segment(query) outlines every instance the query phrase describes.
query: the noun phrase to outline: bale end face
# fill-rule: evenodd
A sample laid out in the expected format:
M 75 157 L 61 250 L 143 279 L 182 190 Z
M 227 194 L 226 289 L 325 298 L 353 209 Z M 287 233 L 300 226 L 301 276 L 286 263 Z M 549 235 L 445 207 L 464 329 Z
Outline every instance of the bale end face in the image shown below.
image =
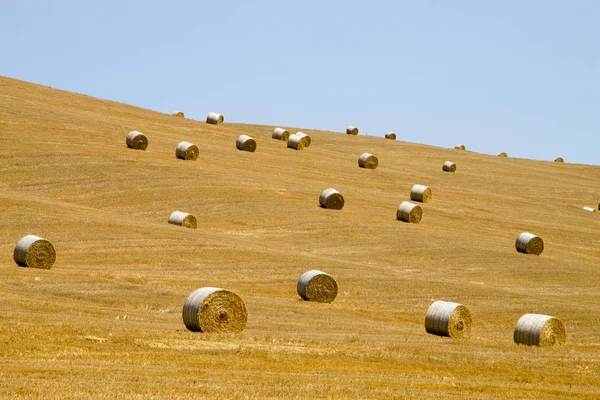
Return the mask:
M 564 324 L 560 319 L 546 315 L 538 314 L 524 314 L 519 320 L 516 325 L 513 337 L 516 344 L 540 346 L 544 347 L 558 345 L 563 345 L 566 341 L 566 329 Z
M 334 301 L 337 296 L 338 288 L 336 281 L 331 275 L 317 270 L 312 270 L 303 274 L 299 279 L 297 285 L 297 292 L 303 300 L 325 303 L 330 303 Z
M 456 164 L 450 161 L 448 161 L 443 164 L 443 171 L 450 172 L 455 172 L 456 170 Z
M 242 135 L 237 139 L 236 144 L 237 149 L 242 150 L 240 151 L 254 152 L 256 149 L 256 141 L 249 136 L 247 135 Z
M 426 186 L 417 184 L 415 185 L 414 185 L 411 191 L 410 197 L 412 201 L 418 201 L 423 203 L 427 203 L 431 200 L 432 194 L 432 192 L 430 188 Z
M 434 335 L 451 337 L 452 338 L 467 338 L 470 334 L 472 321 L 471 314 L 467 307 L 457 303 L 442 301 L 436 301 L 431 305 L 426 314 L 425 323 L 426 332 Z
M 397 211 L 397 219 L 404 222 L 413 223 L 419 223 L 422 218 L 422 208 L 415 204 L 406 201 L 401 203 Z
M 325 209 L 340 210 L 343 208 L 345 203 L 344 198 L 338 191 L 332 188 L 330 188 L 323 191 L 320 196 L 319 199 L 320 206 Z
M 142 133 L 138 131 L 133 131 L 128 134 L 126 139 L 126 143 L 128 147 L 136 150 L 145 150 L 148 146 L 148 140 L 146 136 Z
M 359 167 L 367 169 L 376 169 L 378 165 L 378 158 L 372 154 L 368 153 L 364 153 L 359 157 L 358 162 Z
M 357 128 L 353 126 L 348 126 L 347 130 L 346 128 L 346 133 L 349 135 L 358 135 L 359 131 L 358 128 Z
M 539 255 L 543 252 L 544 248 L 544 244 L 542 238 L 528 232 L 524 232 L 519 235 L 516 241 L 515 246 L 517 251 L 523 253 L 528 254 Z
M 32 235 L 27 235 L 18 242 L 14 250 L 13 256 L 14 260 L 19 266 L 33 268 L 46 269 L 50 269 L 56 261 L 56 252 L 52 244 L 47 240 L 38 236 Z
M 246 327 L 248 311 L 245 304 L 239 295 L 231 291 L 218 288 L 208 287 L 204 287 L 195 291 L 187 298 L 183 308 L 182 315 L 183 320 L 188 330 L 196 332 L 215 332 L 219 333 L 236 332 L 240 332 Z

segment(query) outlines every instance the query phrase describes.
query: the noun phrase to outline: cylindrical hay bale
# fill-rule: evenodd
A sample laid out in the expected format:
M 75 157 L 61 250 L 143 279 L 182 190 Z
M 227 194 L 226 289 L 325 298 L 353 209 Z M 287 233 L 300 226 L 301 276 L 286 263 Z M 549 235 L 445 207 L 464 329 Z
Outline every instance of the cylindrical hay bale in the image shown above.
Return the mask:
M 415 184 L 412 189 L 411 192 L 410 196 L 411 200 L 420 202 L 427 203 L 429 202 L 432 196 L 432 192 L 430 188 L 426 186 L 418 184 Z
M 349 135 L 358 135 L 359 131 L 358 128 L 357 128 L 353 126 L 348 126 L 346 130 L 346 133 Z
M 204 287 L 192 292 L 185 302 L 182 313 L 184 323 L 189 331 L 200 332 L 219 332 L 223 333 L 232 332 L 241 332 L 246 326 L 248 312 L 245 304 L 239 295 L 231 291 L 223 289 L 211 287 Z
M 414 223 L 419 223 L 422 217 L 422 208 L 418 205 L 406 201 L 401 203 L 397 211 L 397 219 L 405 222 Z
M 312 140 L 311 136 L 310 136 L 305 133 L 301 132 L 297 132 L 296 135 L 300 137 L 301 137 L 304 142 L 304 147 L 308 147 L 311 145 L 312 141 Z
M 286 130 L 282 128 L 279 127 L 274 129 L 272 136 L 272 138 L 278 140 L 286 141 L 288 140 L 290 135 L 289 131 Z
M 591 207 L 586 206 L 582 208 L 584 209 L 584 210 L 589 212 L 593 212 L 597 211 L 595 209 Z
M 209 112 L 206 121 L 206 123 L 212 124 L 219 125 L 224 122 L 224 118 L 222 115 L 215 112 Z
M 364 153 L 359 157 L 358 162 L 359 167 L 369 169 L 376 169 L 378 165 L 378 158 L 372 154 L 368 153 Z
M 329 303 L 333 302 L 337 295 L 338 289 L 335 279 L 330 275 L 321 271 L 315 270 L 310 270 L 302 275 L 299 279 L 297 285 L 297 292 L 303 300 L 325 303 Z
M 256 141 L 249 136 L 247 135 L 242 135 L 237 139 L 236 143 L 236 147 L 240 150 L 250 152 L 254 152 L 256 149 Z
M 392 132 L 389 132 L 385 134 L 385 138 L 387 139 L 396 140 L 396 134 Z
M 174 116 L 181 117 L 185 117 L 184 112 L 180 111 L 176 111 L 171 114 Z
M 563 163 L 564 161 L 565 160 L 561 157 L 559 157 L 555 159 L 554 162 L 558 162 Z
M 197 227 L 197 221 L 195 217 L 191 214 L 184 212 L 178 211 L 174 211 L 170 216 L 168 221 L 169 223 L 187 228 L 196 229 Z
M 199 155 L 199 150 L 197 146 L 191 143 L 185 141 L 180 143 L 179 143 L 176 149 L 176 157 L 185 160 L 196 160 Z
M 551 316 L 539 314 L 524 314 L 518 321 L 514 333 L 514 343 L 519 344 L 541 346 L 563 345 L 566 340 L 566 331 L 564 323 L 559 319 Z
M 497 155 L 500 157 L 507 157 L 507 153 L 505 152 L 501 152 L 501 153 Z
M 342 195 L 336 190 L 332 188 L 324 190 L 321 194 L 319 200 L 321 207 L 328 209 L 341 210 L 344 205 L 344 199 Z
M 443 165 L 443 171 L 450 172 L 455 172 L 456 170 L 456 164 L 450 161 L 446 161 Z
M 523 253 L 528 254 L 539 255 L 543 252 L 544 248 L 544 244 L 542 238 L 528 232 L 523 232 L 518 237 L 515 244 L 517 251 Z
M 148 145 L 148 141 L 146 136 L 142 133 L 138 131 L 131 131 L 127 136 L 126 141 L 127 147 L 138 150 L 145 150 Z
M 436 301 L 430 307 L 427 312 L 425 320 L 425 326 L 426 332 L 434 335 L 451 337 L 452 338 L 466 338 L 470 335 L 472 319 L 471 314 L 467 307 L 457 303 L 442 301 Z
M 303 137 L 296 134 L 291 134 L 288 139 L 287 146 L 288 148 L 292 148 L 296 150 L 302 150 L 306 145 L 306 141 Z
M 20 240 L 15 247 L 13 256 L 15 261 L 19 266 L 44 269 L 50 269 L 53 265 L 56 259 L 56 253 L 52 244 L 46 239 L 33 235 L 27 235 Z
M 461 150 L 465 150 L 466 149 L 465 145 L 461 144 L 459 144 L 455 146 L 455 149 Z

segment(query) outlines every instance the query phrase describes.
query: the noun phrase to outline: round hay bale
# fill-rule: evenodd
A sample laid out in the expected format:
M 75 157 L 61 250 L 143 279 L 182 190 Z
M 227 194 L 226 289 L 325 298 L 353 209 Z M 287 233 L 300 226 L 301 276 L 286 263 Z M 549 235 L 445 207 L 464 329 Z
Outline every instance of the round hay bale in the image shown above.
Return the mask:
M 335 279 L 330 275 L 324 272 L 316 270 L 310 270 L 302 275 L 299 279 L 297 285 L 297 291 L 301 298 L 305 300 L 323 303 L 329 303 L 333 302 L 337 295 L 338 289 Z
M 563 345 L 566 340 L 566 331 L 564 323 L 559 319 L 551 316 L 539 314 L 524 314 L 518 321 L 514 333 L 514 343 L 519 344 L 541 346 Z
M 389 132 L 385 134 L 385 138 L 387 139 L 396 140 L 396 134 L 393 132 Z
M 197 159 L 199 155 L 199 150 L 197 146 L 191 143 L 183 141 L 183 142 L 179 143 L 176 149 L 176 154 L 177 158 L 185 160 L 191 160 L 193 161 Z
M 565 160 L 561 157 L 559 157 L 555 159 L 554 162 L 556 162 L 563 163 L 564 161 Z
M 131 131 L 127 136 L 126 143 L 128 147 L 136 150 L 145 150 L 148 146 L 148 140 L 146 136 L 142 133 L 138 131 Z
M 197 229 L 197 221 L 195 217 L 191 214 L 184 212 L 178 211 L 174 211 L 170 216 L 168 222 L 175 225 L 181 226 L 186 228 Z
M 544 248 L 544 244 L 542 238 L 528 232 L 523 232 L 518 237 L 515 244 L 517 251 L 523 253 L 528 254 L 539 255 L 543 252 Z
M 364 153 L 359 157 L 358 162 L 359 167 L 369 169 L 376 169 L 378 165 L 378 158 L 372 154 L 368 153 Z
M 405 201 L 400 204 L 400 205 L 397 211 L 397 219 L 405 222 L 414 223 L 419 223 L 422 218 L 422 208 L 418 205 Z
M 432 194 L 432 192 L 430 188 L 426 186 L 418 184 L 415 184 L 412 189 L 411 192 L 410 196 L 411 200 L 420 202 L 427 203 L 431 200 Z
M 501 153 L 497 155 L 500 157 L 507 157 L 507 153 L 505 152 L 501 152 Z
M 450 161 L 446 161 L 443 165 L 443 171 L 450 172 L 455 172 L 456 170 L 456 164 Z
M 346 133 L 349 135 L 358 135 L 359 131 L 358 128 L 357 128 L 353 126 L 348 126 L 346 130 Z
M 459 144 L 454 147 L 454 148 L 458 150 L 466 150 L 466 149 L 465 145 L 461 144 Z
M 211 287 L 203 287 L 192 292 L 186 300 L 183 308 L 182 315 L 184 323 L 188 330 L 196 332 L 218 332 L 222 333 L 233 332 L 240 332 L 246 327 L 248 312 L 244 302 L 239 295 L 231 291 L 223 289 Z
M 319 202 L 322 208 L 337 210 L 341 210 L 344 205 L 344 197 L 336 190 L 332 188 L 324 190 L 321 194 L 319 198 Z
M 247 135 L 242 135 L 240 136 L 239 136 L 236 142 L 236 147 L 240 150 L 250 152 L 254 152 L 256 149 L 256 143 L 254 139 Z
M 304 147 L 308 147 L 311 145 L 312 141 L 312 140 L 311 136 L 310 136 L 305 133 L 301 132 L 297 132 L 296 135 L 302 138 L 303 141 L 304 139 L 305 145 Z
M 209 112 L 206 121 L 206 123 L 212 124 L 219 125 L 224 122 L 224 116 L 215 112 Z
M 595 209 L 591 207 L 586 206 L 582 208 L 584 209 L 584 210 L 589 212 L 593 212 L 597 211 Z
M 185 117 L 184 112 L 180 111 L 176 111 L 172 113 L 172 116 L 183 117 Z
M 56 259 L 56 253 L 52 244 L 46 239 L 33 235 L 27 235 L 20 240 L 15 247 L 13 257 L 15 261 L 19 266 L 44 269 L 50 269 L 53 265 Z
M 296 134 L 291 134 L 288 139 L 287 146 L 288 148 L 292 148 L 296 150 L 302 150 L 306 145 L 306 141 L 303 137 Z
M 452 338 L 467 338 L 470 334 L 472 321 L 470 312 L 466 306 L 457 303 L 442 301 L 436 301 L 430 307 L 427 312 L 425 320 L 425 326 L 426 332 L 434 335 L 451 337 Z
M 279 127 L 274 129 L 272 136 L 272 138 L 277 140 L 286 141 L 288 140 L 290 135 L 289 131 Z

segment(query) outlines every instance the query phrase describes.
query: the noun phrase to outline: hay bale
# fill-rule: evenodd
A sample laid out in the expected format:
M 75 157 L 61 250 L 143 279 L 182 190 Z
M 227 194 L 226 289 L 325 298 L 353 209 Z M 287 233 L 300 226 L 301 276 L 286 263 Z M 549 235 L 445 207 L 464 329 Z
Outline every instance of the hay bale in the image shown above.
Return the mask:
M 507 157 L 507 153 L 505 152 L 501 152 L 501 153 L 497 155 L 500 157 Z
M 389 132 L 385 134 L 385 138 L 387 139 L 396 140 L 396 134 L 393 132 Z
M 289 131 L 286 130 L 282 128 L 279 127 L 274 129 L 272 136 L 272 138 L 277 140 L 286 141 L 288 140 L 290 135 Z
M 199 150 L 197 146 L 191 143 L 183 141 L 183 142 L 179 143 L 176 149 L 176 154 L 177 158 L 185 160 L 192 160 L 192 161 L 197 159 L 199 155 Z
M 126 143 L 128 147 L 136 150 L 145 150 L 148 146 L 148 140 L 146 136 L 142 133 L 138 131 L 131 131 L 127 136 Z
M 323 191 L 320 196 L 319 199 L 320 206 L 327 209 L 340 210 L 344 207 L 344 199 L 342 195 L 336 190 L 332 188 L 330 188 Z
M 420 223 L 422 216 L 422 208 L 418 205 L 405 201 L 400 204 L 400 205 L 397 211 L 397 219 L 405 222 L 414 223 Z
M 359 167 L 369 169 L 376 169 L 378 165 L 378 158 L 372 154 L 368 153 L 364 153 L 359 157 L 358 162 Z
M 247 135 L 242 135 L 240 136 L 239 136 L 236 142 L 236 147 L 240 150 L 250 152 L 254 152 L 256 149 L 256 143 L 254 139 Z
M 358 135 L 359 131 L 358 128 L 357 128 L 353 126 L 348 126 L 347 130 L 346 128 L 346 133 L 349 135 Z
M 544 244 L 542 238 L 528 232 L 523 232 L 518 237 L 515 244 L 517 251 L 523 253 L 528 254 L 539 255 L 543 252 L 544 248 Z
M 514 343 L 519 344 L 541 346 L 563 345 L 566 340 L 566 331 L 564 323 L 559 319 L 551 316 L 539 314 L 524 314 L 518 321 L 514 333 Z
M 330 275 L 324 272 L 316 270 L 311 270 L 300 276 L 297 285 L 297 291 L 301 298 L 307 301 L 311 301 L 323 303 L 329 303 L 333 302 L 337 295 L 338 289 L 335 279 Z
M 443 171 L 450 172 L 455 172 L 456 170 L 456 164 L 450 161 L 446 161 L 443 165 Z
M 288 139 L 287 146 L 288 148 L 292 148 L 296 150 L 302 150 L 305 146 L 306 148 L 306 142 L 305 138 L 296 134 L 291 134 Z
M 219 125 L 224 122 L 224 117 L 220 114 L 213 112 L 209 112 L 206 121 L 206 123 L 212 124 Z
M 13 257 L 15 261 L 19 266 L 44 269 L 50 269 L 53 265 L 56 259 L 56 253 L 52 244 L 47 240 L 38 236 L 32 235 L 27 235 L 20 240 L 15 247 Z
M 559 157 L 555 159 L 554 162 L 556 162 L 563 163 L 564 161 L 565 160 L 561 157 Z
M 171 114 L 173 116 L 181 117 L 185 117 L 184 112 L 180 111 L 176 111 Z
M 457 303 L 442 301 L 435 301 L 430 307 L 427 312 L 425 320 L 425 326 L 426 332 L 434 335 L 451 337 L 452 338 L 467 338 L 470 334 L 472 321 L 470 312 L 466 306 Z
M 248 312 L 244 302 L 239 295 L 231 291 L 223 289 L 211 287 L 203 287 L 192 292 L 186 300 L 183 308 L 182 315 L 184 323 L 188 330 L 196 332 L 217 332 L 221 333 L 234 332 L 240 332 L 246 327 Z
M 591 207 L 586 206 L 582 208 L 584 209 L 584 210 L 589 212 L 593 212 L 597 211 L 595 209 Z
M 297 132 L 296 135 L 302 138 L 303 141 L 304 139 L 305 145 L 304 147 L 308 147 L 311 145 L 312 141 L 312 140 L 311 136 L 310 136 L 305 133 L 301 132 Z
M 461 144 L 459 144 L 454 147 L 454 148 L 458 150 L 466 150 L 466 149 L 465 145 Z
M 426 186 L 418 184 L 415 184 L 412 189 L 411 192 L 410 196 L 411 200 L 420 202 L 427 203 L 431 200 L 432 194 L 432 192 L 430 188 Z
M 174 211 L 170 216 L 168 221 L 169 223 L 187 228 L 196 229 L 197 227 L 197 221 L 195 217 L 191 214 L 184 212 L 178 211 Z

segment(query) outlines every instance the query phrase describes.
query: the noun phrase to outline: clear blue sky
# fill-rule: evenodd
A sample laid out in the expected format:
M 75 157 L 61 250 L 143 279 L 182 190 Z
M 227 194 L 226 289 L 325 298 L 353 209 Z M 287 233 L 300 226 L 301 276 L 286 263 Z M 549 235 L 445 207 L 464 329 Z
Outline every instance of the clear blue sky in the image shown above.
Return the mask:
M 221 112 L 227 121 L 343 131 L 349 125 L 356 125 L 362 133 L 381 136 L 388 131 L 396 131 L 398 139 L 447 147 L 463 142 L 469 150 L 492 154 L 507 151 L 509 156 L 549 160 L 562 156 L 567 161 L 600 165 L 600 0 L 451 1 L 210 1 L 5 1 L 0 3 L 0 74 L 41 84 L 165 112 L 182 110 L 191 118 L 203 120 L 209 111 Z

